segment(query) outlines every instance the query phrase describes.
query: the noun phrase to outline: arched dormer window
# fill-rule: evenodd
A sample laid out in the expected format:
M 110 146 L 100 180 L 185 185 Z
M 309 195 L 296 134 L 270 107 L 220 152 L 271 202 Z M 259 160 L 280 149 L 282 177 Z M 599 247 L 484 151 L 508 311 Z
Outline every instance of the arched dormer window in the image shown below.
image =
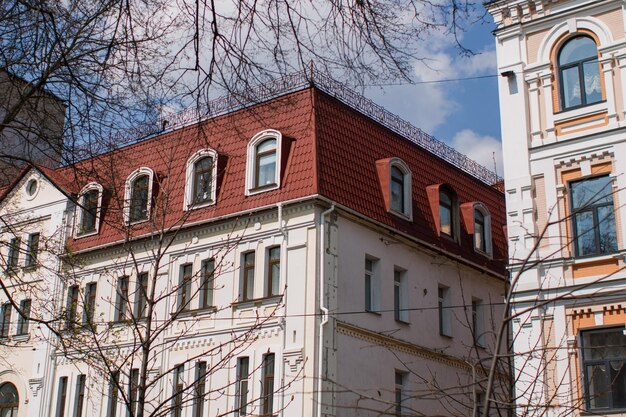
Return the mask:
M 282 134 L 275 130 L 267 130 L 256 134 L 248 144 L 247 161 L 247 180 L 246 195 L 252 195 L 264 191 L 276 189 L 280 187 L 281 150 Z
M 458 203 L 456 195 L 449 187 L 441 186 L 439 190 L 439 211 L 440 233 L 449 237 L 455 240 L 458 240 L 459 234 L 459 216 Z
M 216 200 L 217 155 L 216 151 L 209 149 L 204 149 L 197 152 L 187 161 L 185 193 L 185 209 L 196 208 L 214 204 Z
M 125 190 L 125 219 L 127 223 L 135 223 L 145 221 L 149 218 L 151 206 L 152 189 L 153 179 L 153 172 L 150 168 L 142 167 L 135 171 L 127 178 Z
M 474 239 L 474 249 L 487 255 L 491 255 L 492 251 L 491 224 L 491 218 L 487 209 L 482 204 L 478 203 L 474 205 L 473 214 L 474 227 L 473 231 Z
M 98 233 L 103 192 L 102 186 L 97 183 L 93 182 L 86 185 L 80 193 L 76 210 L 76 226 L 75 233 L 76 237 L 85 236 Z
M 566 41 L 559 50 L 557 59 L 561 104 L 562 110 L 566 110 L 584 106 L 602 101 L 602 90 L 597 47 L 596 43 L 591 37 L 584 35 L 577 35 Z
M 396 214 L 400 214 L 404 217 L 411 218 L 412 210 L 412 197 L 411 193 L 412 187 L 412 183 L 411 172 L 406 164 L 401 160 L 397 158 L 392 158 L 389 165 L 390 173 L 390 188 L 389 193 L 390 199 L 390 211 Z

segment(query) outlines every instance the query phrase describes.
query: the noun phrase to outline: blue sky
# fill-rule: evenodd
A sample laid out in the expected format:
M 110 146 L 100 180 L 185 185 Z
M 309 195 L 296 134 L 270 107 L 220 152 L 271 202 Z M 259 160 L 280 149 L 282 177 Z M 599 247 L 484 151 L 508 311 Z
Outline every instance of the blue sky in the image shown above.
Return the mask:
M 415 78 L 419 81 L 426 81 L 491 76 L 486 78 L 440 83 L 378 87 L 369 88 L 366 92 L 366 96 L 443 141 L 448 143 L 478 162 L 493 170 L 494 166 L 494 151 L 498 173 L 502 175 L 500 137 L 500 125 L 496 70 L 495 41 L 491 31 L 494 26 L 490 21 L 472 25 L 463 35 L 462 44 L 477 53 L 469 58 L 461 56 L 450 36 L 443 34 L 432 36 L 423 48 L 427 56 L 432 57 L 427 63 L 415 63 Z

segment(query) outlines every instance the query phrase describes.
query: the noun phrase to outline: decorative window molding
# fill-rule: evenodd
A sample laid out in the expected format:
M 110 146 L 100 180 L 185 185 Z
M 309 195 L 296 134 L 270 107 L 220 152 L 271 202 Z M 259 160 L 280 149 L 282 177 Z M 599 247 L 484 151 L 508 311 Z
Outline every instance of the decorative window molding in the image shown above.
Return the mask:
M 147 167 L 141 167 L 130 174 L 127 179 L 125 184 L 124 205 L 124 220 L 126 224 L 134 224 L 143 222 L 148 220 L 150 216 L 152 201 L 152 194 L 154 178 L 154 174 L 153 170 Z M 145 203 L 145 213 L 138 213 L 142 215 L 136 218 L 137 214 L 130 213 L 133 208 L 133 199 L 138 197 L 133 195 L 135 182 L 144 176 L 147 176 L 147 200 Z M 140 209 L 143 212 L 143 208 Z
M 218 166 L 218 156 L 216 151 L 207 148 L 198 151 L 188 159 L 186 167 L 185 195 L 184 210 L 189 210 L 214 205 L 216 201 L 217 170 Z M 204 158 L 210 158 L 211 163 L 209 168 L 205 164 L 199 165 L 204 161 L 208 161 Z M 207 173 L 209 177 L 208 191 L 206 182 Z
M 467 233 L 473 236 L 473 246 L 475 251 L 491 258 L 493 252 L 492 237 L 492 224 L 490 212 L 485 205 L 479 202 L 468 202 L 460 205 L 460 210 L 463 221 L 464 227 Z
M 99 232 L 99 228 L 101 215 L 103 194 L 103 187 L 99 184 L 95 182 L 91 182 L 84 187 L 80 192 L 78 198 L 78 204 L 76 205 L 75 212 L 74 239 L 82 237 L 94 235 Z M 95 200 L 92 197 L 97 193 Z M 92 206 L 95 202 L 95 207 Z
M 282 153 L 282 135 L 278 130 L 269 129 L 258 133 L 250 140 L 247 146 L 246 181 L 246 186 L 245 195 L 248 196 L 271 190 L 280 188 Z
M 394 157 L 378 160 L 376 162 L 376 166 L 379 178 L 379 182 L 383 196 L 386 210 L 391 213 L 407 220 L 412 221 L 412 174 L 407 164 L 399 158 Z
M 559 92 L 558 91 L 560 109 L 564 111 L 588 106 L 604 100 L 603 81 L 601 75 L 597 45 L 595 39 L 584 33 L 575 33 L 559 45 L 556 54 L 556 63 Z

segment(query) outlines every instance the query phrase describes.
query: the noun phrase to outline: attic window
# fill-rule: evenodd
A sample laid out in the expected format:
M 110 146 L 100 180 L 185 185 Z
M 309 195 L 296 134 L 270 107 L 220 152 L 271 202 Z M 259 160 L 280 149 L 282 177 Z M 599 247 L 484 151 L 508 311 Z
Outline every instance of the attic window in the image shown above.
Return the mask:
M 279 188 L 280 187 L 281 157 L 282 137 L 281 133 L 275 130 L 265 130 L 255 135 L 248 144 L 246 182 L 246 195 L 251 195 L 262 192 Z
M 475 250 L 487 255 L 491 255 L 492 251 L 491 224 L 491 218 L 488 211 L 482 204 L 479 203 L 474 205 L 474 227 L 473 231 L 474 237 L 474 246 Z
M 125 190 L 125 204 L 124 211 L 126 223 L 136 223 L 145 221 L 149 218 L 151 206 L 153 176 L 153 172 L 150 168 L 142 167 L 135 171 L 127 178 Z
M 395 157 L 378 160 L 376 162 L 376 167 L 379 178 L 379 181 L 385 204 L 386 210 L 390 213 L 408 220 L 412 220 L 412 181 L 411 172 L 406 163 L 400 159 Z
M 103 190 L 102 186 L 96 183 L 90 183 L 80 192 L 76 209 L 76 223 L 77 227 L 75 232 L 76 236 L 84 236 L 94 234 L 98 232 L 101 206 Z
M 458 201 L 456 195 L 453 190 L 445 186 L 441 186 L 439 190 L 439 219 L 440 233 L 445 236 L 447 236 L 457 241 L 459 237 L 459 216 Z
M 215 203 L 216 197 L 217 156 L 217 153 L 211 149 L 204 149 L 197 152 L 187 160 L 185 194 L 185 210 L 207 206 Z
M 27 182 L 26 187 L 26 193 L 28 197 L 34 197 L 38 190 L 38 181 L 35 179 L 31 179 Z

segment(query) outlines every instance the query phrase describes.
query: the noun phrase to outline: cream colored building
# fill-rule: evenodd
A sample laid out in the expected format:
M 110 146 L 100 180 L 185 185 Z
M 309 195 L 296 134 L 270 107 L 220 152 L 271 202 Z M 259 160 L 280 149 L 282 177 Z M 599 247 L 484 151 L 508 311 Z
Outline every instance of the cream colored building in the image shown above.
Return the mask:
M 624 258 L 626 254 L 626 175 L 626 9 L 622 1 L 503 1 L 492 1 L 485 6 L 494 18 L 499 82 L 509 249 L 509 266 L 514 291 L 512 336 L 515 356 L 514 365 L 518 415 L 592 415 L 620 414 L 626 410 L 626 334 L 626 275 Z

